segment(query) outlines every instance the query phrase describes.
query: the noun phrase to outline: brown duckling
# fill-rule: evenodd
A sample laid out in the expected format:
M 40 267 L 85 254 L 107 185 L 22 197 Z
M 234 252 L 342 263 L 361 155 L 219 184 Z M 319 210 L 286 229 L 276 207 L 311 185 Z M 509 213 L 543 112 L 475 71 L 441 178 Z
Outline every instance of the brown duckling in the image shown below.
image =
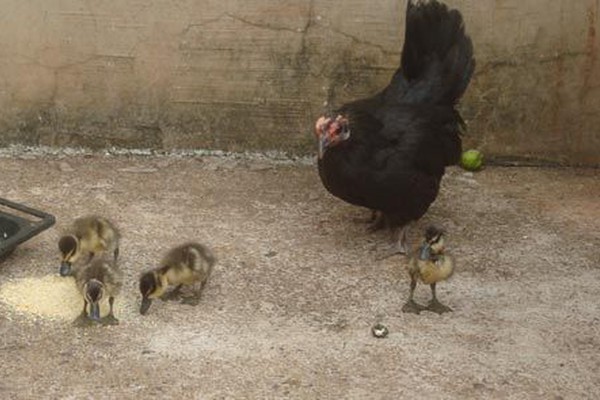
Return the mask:
M 408 271 L 411 278 L 409 299 L 403 307 L 401 311 L 419 314 L 423 310 L 431 311 L 440 314 L 451 311 L 452 309 L 440 303 L 436 296 L 436 284 L 449 278 L 454 273 L 454 261 L 449 255 L 445 254 L 444 232 L 435 226 L 431 226 L 426 229 L 424 242 L 419 249 L 418 255 L 414 255 L 409 261 L 408 267 Z M 424 307 L 416 303 L 413 298 L 415 288 L 418 280 L 425 284 L 429 284 L 432 292 L 432 298 L 427 307 Z
M 96 216 L 86 216 L 75 220 L 67 233 L 60 238 L 58 245 L 61 255 L 60 275 L 65 276 L 72 275 L 72 267 L 74 263 L 83 264 L 87 263 L 97 254 L 105 252 L 112 253 L 115 262 L 118 256 L 120 235 L 116 227 L 107 218 Z
M 75 273 L 75 278 L 76 284 L 84 299 L 84 305 L 82 313 L 76 322 L 87 322 L 92 321 L 99 322 L 103 324 L 118 324 L 118 320 L 114 317 L 113 308 L 115 295 L 118 295 L 122 286 L 123 276 L 114 258 L 107 255 L 94 257 L 91 262 L 77 269 Z M 107 298 L 110 308 L 108 316 L 100 319 L 100 302 Z M 87 310 L 89 304 L 89 315 Z
M 203 288 L 206 283 L 216 261 L 214 256 L 210 249 L 203 245 L 198 243 L 187 243 L 174 248 L 168 252 L 162 261 L 159 267 L 143 274 L 140 279 L 139 286 L 142 297 L 140 312 L 143 315 L 147 313 L 153 299 L 163 296 L 170 285 L 176 285 L 175 289 L 170 293 L 170 296 L 177 294 L 183 285 L 192 285 L 198 283 L 199 285 L 196 291 L 196 300 L 190 303 L 196 304 Z

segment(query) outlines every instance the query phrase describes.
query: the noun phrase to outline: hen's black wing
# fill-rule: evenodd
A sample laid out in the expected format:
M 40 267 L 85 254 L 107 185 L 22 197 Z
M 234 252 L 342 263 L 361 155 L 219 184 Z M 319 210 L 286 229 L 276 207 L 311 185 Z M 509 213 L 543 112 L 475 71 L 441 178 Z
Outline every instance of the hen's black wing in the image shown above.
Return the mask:
M 350 203 L 382 211 L 387 214 L 395 215 L 398 223 L 404 223 L 422 216 L 436 197 L 445 166 L 454 163 L 460 157 L 461 147 L 459 134 L 460 128 L 452 108 L 393 104 L 367 111 L 363 106 L 355 108 L 353 103 L 342 108 L 341 112 L 348 116 L 350 123 L 351 137 L 345 142 L 329 150 L 319 164 L 320 175 L 325 186 L 332 193 Z

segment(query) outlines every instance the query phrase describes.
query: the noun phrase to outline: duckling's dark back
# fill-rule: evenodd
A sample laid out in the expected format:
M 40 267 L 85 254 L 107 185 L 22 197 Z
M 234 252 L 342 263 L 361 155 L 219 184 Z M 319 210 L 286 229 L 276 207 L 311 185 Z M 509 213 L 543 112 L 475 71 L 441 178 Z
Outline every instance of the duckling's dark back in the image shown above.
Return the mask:
M 176 268 L 187 267 L 201 272 L 212 267 L 216 261 L 213 253 L 209 248 L 199 243 L 189 242 L 175 248 L 170 251 L 163 260 L 162 265 L 165 267 Z
M 102 282 L 112 295 L 118 293 L 122 285 L 122 275 L 120 270 L 112 258 L 108 257 L 97 257 L 92 260 L 91 263 L 77 271 L 76 280 L 78 286 L 81 289 L 85 283 L 92 279 Z
M 97 215 L 91 215 L 87 216 L 81 217 L 73 221 L 73 230 L 75 235 L 80 237 L 87 233 L 87 232 L 91 230 L 97 232 L 101 236 L 105 234 L 105 230 L 109 229 L 118 235 L 119 234 L 117 229 L 112 222 L 105 218 Z

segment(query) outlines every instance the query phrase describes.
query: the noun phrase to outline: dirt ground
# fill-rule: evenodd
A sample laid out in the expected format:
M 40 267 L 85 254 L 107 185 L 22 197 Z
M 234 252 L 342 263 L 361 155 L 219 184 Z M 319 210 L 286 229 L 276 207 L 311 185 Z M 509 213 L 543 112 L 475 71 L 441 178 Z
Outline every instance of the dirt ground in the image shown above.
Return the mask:
M 122 298 L 117 298 L 116 313 L 122 323 L 113 327 L 76 328 L 70 324 L 29 318 L 0 303 L 0 399 L 148 398 L 215 399 L 227 398 L 436 399 L 600 399 L 600 171 L 578 169 L 488 168 L 474 175 L 452 167 L 444 179 L 442 192 L 426 216 L 412 229 L 411 240 L 415 246 L 426 224 L 437 222 L 447 230 L 449 251 L 457 258 L 457 271 L 450 281 L 438 285 L 439 300 L 455 309 L 453 313 L 411 315 L 400 312 L 409 290 L 405 258 L 398 256 L 379 262 L 378 255 L 390 242 L 389 232 L 369 233 L 357 219 L 368 217 L 368 212 L 336 200 L 322 188 L 312 162 L 276 160 L 258 157 L 196 157 L 73 155 L 43 155 L 12 152 L 0 156 L 1 196 L 48 211 L 58 217 L 56 226 L 24 244 L 0 266 L 0 282 L 58 273 L 57 238 L 74 217 L 96 212 L 114 219 L 122 231 L 121 264 L 127 279 Z M 145 317 L 138 315 L 137 278 L 141 271 L 155 265 L 168 247 L 193 238 L 212 247 L 219 260 L 199 306 L 157 301 Z M 376 321 L 385 324 L 391 333 L 384 339 L 375 339 L 369 330 Z M 419 285 L 416 299 L 422 303 L 429 299 L 429 288 Z

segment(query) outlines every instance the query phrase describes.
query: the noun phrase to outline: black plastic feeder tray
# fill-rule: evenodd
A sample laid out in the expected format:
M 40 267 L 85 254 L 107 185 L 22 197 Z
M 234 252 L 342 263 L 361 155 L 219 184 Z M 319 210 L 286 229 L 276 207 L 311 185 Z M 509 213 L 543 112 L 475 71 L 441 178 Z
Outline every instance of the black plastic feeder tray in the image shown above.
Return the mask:
M 55 217 L 51 215 L 5 199 L 0 198 L 0 262 L 12 253 L 17 246 L 52 226 L 55 222 Z M 35 217 L 35 220 L 30 220 L 13 214 L 7 209 L 11 209 Z

